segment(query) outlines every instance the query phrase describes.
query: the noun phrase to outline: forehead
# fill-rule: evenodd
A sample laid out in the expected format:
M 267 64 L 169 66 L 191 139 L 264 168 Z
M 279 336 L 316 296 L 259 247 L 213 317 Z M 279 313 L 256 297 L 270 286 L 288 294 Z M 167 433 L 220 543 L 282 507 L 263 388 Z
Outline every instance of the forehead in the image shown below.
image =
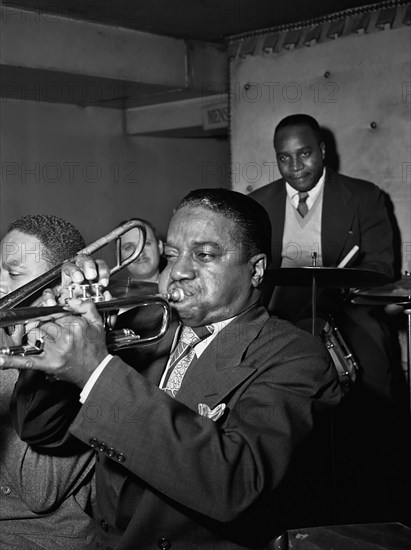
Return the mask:
M 7 233 L 1 242 L 0 247 L 0 253 L 3 262 L 21 262 L 25 263 L 30 261 L 37 256 L 37 260 L 42 257 L 42 247 L 44 246 L 39 239 L 35 236 L 21 232 L 17 230 L 13 230 Z
M 198 206 L 186 206 L 176 212 L 171 221 L 168 233 L 168 241 L 174 241 L 183 240 L 187 243 L 193 243 L 211 241 L 224 245 L 233 245 L 236 226 L 235 222 L 223 214 Z
M 274 142 L 274 146 L 276 150 L 280 150 L 286 146 L 296 146 L 300 147 L 318 145 L 318 138 L 314 131 L 308 125 L 296 125 L 282 128 L 277 132 Z
M 40 240 L 35 236 L 28 234 L 22 232 L 18 230 L 12 230 L 5 235 L 1 242 L 2 247 L 3 249 L 3 245 L 10 247 L 10 249 L 13 248 L 9 245 L 15 244 L 18 245 L 25 244 L 25 246 L 29 246 L 31 244 L 35 244 L 40 243 Z

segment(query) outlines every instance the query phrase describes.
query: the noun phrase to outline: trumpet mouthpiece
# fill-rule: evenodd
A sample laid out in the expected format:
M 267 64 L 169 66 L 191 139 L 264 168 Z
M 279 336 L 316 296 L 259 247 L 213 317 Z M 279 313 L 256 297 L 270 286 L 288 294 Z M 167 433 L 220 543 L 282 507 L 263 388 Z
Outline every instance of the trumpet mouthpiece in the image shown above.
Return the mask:
M 172 302 L 178 302 L 184 299 L 184 293 L 182 289 L 181 288 L 177 288 L 166 295 L 167 299 Z

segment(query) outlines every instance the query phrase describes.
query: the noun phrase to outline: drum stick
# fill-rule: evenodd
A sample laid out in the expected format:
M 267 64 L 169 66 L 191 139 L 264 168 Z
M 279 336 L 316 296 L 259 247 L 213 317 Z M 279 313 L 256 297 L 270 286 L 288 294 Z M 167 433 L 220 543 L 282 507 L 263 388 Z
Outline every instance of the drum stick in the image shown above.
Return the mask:
M 359 246 L 357 245 L 355 245 L 351 250 L 343 259 L 337 266 L 337 268 L 344 268 L 350 261 L 353 257 L 359 250 Z

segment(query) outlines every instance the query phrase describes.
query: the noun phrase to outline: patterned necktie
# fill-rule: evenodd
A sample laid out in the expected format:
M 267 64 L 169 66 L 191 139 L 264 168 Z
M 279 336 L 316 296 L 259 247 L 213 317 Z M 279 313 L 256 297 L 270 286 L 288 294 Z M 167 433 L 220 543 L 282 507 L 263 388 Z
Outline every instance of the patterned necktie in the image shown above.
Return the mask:
M 302 217 L 306 217 L 305 216 L 308 212 L 308 207 L 306 203 L 307 199 L 308 199 L 309 193 L 307 192 L 300 192 L 298 193 L 299 197 L 299 202 L 297 208 L 298 211 Z
M 178 342 L 170 357 L 170 362 L 168 370 L 169 374 L 165 381 L 163 389 L 174 398 L 181 386 L 183 378 L 194 356 L 194 346 L 211 334 L 212 327 L 197 327 L 194 329 L 187 326 L 183 326 L 179 338 Z

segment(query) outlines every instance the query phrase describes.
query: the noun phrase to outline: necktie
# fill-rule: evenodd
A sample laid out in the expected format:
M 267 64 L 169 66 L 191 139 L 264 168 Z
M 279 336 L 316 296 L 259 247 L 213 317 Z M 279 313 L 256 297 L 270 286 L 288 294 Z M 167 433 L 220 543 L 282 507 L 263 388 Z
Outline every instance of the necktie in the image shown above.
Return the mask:
M 308 211 L 308 207 L 306 203 L 306 202 L 308 198 L 309 194 L 308 192 L 300 192 L 298 193 L 299 197 L 299 202 L 297 208 L 298 211 L 302 217 L 305 217 Z
M 163 389 L 174 398 L 181 386 L 183 378 L 194 356 L 194 346 L 202 340 L 209 336 L 211 332 L 207 327 L 198 327 L 194 329 L 190 327 L 183 326 L 178 342 L 170 357 L 170 364 L 168 369 L 169 375 L 168 380 L 167 377 Z

